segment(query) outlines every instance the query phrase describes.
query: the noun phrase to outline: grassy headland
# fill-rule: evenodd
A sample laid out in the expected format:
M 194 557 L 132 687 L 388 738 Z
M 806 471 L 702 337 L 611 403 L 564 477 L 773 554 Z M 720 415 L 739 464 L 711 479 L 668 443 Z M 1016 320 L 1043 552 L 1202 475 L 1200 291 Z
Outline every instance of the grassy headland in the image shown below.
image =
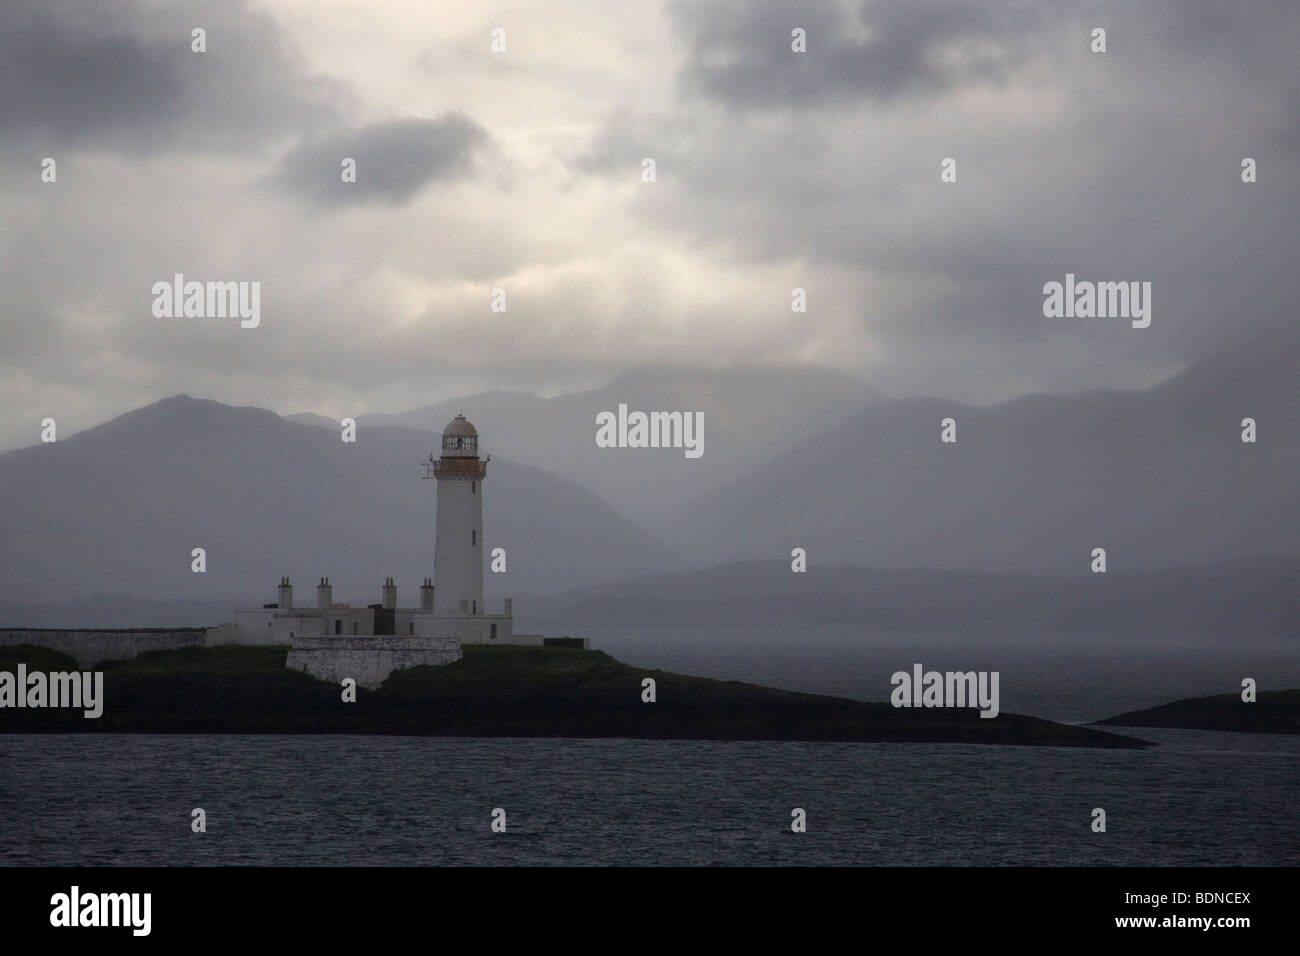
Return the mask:
M 128 663 L 96 665 L 105 672 L 104 709 L 100 719 L 84 719 L 79 711 L 27 709 L 0 710 L 0 732 L 286 733 L 344 733 L 421 735 L 968 743 L 1130 748 L 1146 746 L 1145 742 L 1112 733 L 1002 712 L 996 719 L 982 719 L 975 709 L 909 709 L 631 667 L 599 651 L 558 648 L 465 646 L 463 660 L 447 666 L 420 666 L 393 673 L 378 691 L 358 690 L 356 703 L 343 703 L 339 686 L 284 667 L 287 646 L 226 646 L 144 653 Z M 0 648 L 0 670 L 13 671 L 20 660 L 30 670 L 76 670 L 70 657 L 27 645 Z M 656 703 L 642 702 L 642 679 L 656 680 Z
M 1262 733 L 1300 734 L 1300 689 L 1259 692 L 1256 701 L 1247 703 L 1237 693 L 1185 699 L 1151 708 L 1125 713 L 1096 722 L 1099 726 L 1152 727 Z

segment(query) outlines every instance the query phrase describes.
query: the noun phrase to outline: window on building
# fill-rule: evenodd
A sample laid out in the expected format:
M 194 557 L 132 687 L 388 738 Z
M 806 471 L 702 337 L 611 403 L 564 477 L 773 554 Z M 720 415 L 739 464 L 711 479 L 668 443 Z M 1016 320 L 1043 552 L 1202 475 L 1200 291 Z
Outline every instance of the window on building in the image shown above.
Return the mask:
M 476 529 L 472 529 L 472 545 L 476 546 L 477 541 L 476 540 L 476 536 L 477 534 Z
M 353 621 L 352 626 L 352 634 L 355 635 L 358 633 L 358 623 Z
M 339 635 L 341 634 L 341 628 L 342 622 L 340 619 L 336 619 L 334 623 L 334 634 Z
M 495 640 L 497 636 L 497 624 L 493 623 L 490 627 L 490 639 Z
M 476 491 L 476 481 L 471 480 L 471 488 L 472 494 L 477 492 Z
M 414 631 L 414 625 L 412 621 L 408 625 L 408 634 L 413 635 Z
M 471 602 L 472 604 L 472 614 L 477 615 L 477 600 Z

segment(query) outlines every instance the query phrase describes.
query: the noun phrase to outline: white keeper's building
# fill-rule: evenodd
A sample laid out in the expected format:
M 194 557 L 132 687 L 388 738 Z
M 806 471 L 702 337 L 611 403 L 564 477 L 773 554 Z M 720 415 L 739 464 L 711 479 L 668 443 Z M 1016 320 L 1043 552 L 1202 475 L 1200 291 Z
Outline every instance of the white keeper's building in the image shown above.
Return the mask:
M 234 622 L 210 630 L 207 643 L 292 644 L 300 638 L 351 637 L 433 638 L 465 644 L 543 643 L 540 635 L 513 635 L 512 599 L 506 598 L 500 613 L 488 613 L 484 594 L 483 495 L 488 461 L 479 459 L 477 430 L 461 413 L 443 430 L 441 458 L 429 457 L 427 478 L 436 479 L 437 495 L 433 578 L 426 577 L 419 589 L 419 606 L 402 608 L 398 603 L 398 589 L 392 577 L 383 582 L 380 602 L 360 608 L 334 602 L 328 577 L 319 578 L 314 604 L 295 604 L 293 585 L 287 576 L 279 581 L 276 603 L 236 610 Z

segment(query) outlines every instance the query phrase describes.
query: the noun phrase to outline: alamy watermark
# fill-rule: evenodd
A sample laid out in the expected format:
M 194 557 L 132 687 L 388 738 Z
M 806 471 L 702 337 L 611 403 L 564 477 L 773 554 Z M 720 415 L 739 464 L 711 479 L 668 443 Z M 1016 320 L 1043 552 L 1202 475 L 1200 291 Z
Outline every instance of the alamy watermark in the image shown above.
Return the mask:
M 72 885 L 69 893 L 56 893 L 50 898 L 51 907 L 50 924 L 55 927 L 131 927 L 134 936 L 148 936 L 151 931 L 151 893 L 82 893 L 78 885 Z
M 154 283 L 151 290 L 154 297 L 152 312 L 156 318 L 192 317 L 201 318 L 239 317 L 241 328 L 256 328 L 260 323 L 260 281 L 185 281 L 183 273 L 175 273 L 171 282 L 163 280 Z
M 86 719 L 100 718 L 103 711 L 103 672 L 28 672 L 26 665 L 20 662 L 16 672 L 0 671 L 0 708 L 81 708 Z
M 980 707 L 980 718 L 995 718 L 999 712 L 999 672 L 952 672 L 924 671 L 921 663 L 915 663 L 911 674 L 899 670 L 890 677 L 892 686 L 891 703 L 895 708 L 909 707 Z
M 597 432 L 594 440 L 599 448 L 684 448 L 685 458 L 696 459 L 703 455 L 703 412 L 658 411 L 647 413 L 639 411 L 629 412 L 627 404 L 619 403 L 618 412 L 602 411 L 596 415 Z
M 1043 286 L 1044 301 L 1042 314 L 1049 318 L 1128 318 L 1133 328 L 1148 328 L 1151 322 L 1151 281 L 1094 282 L 1090 281 L 1076 281 L 1074 273 L 1066 273 L 1065 283 L 1050 281 Z

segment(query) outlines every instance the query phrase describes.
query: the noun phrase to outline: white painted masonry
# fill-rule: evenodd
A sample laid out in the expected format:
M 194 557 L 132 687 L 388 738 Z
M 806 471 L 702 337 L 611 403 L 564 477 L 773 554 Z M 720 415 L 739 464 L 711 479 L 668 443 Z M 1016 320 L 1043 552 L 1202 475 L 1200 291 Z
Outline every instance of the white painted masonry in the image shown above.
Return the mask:
M 512 644 L 518 641 L 513 632 L 512 600 L 506 598 L 503 613 L 488 614 L 484 601 L 483 488 L 488 460 L 478 458 L 478 432 L 461 414 L 444 429 L 440 459 L 429 458 L 429 477 L 437 481 L 434 576 L 419 585 L 419 605 L 405 608 L 399 606 L 399 586 L 391 577 L 384 580 L 376 603 L 361 608 L 334 602 L 330 579 L 322 577 L 316 587 L 315 607 L 295 602 L 292 582 L 287 576 L 278 583 L 275 604 L 236 610 L 234 622 L 208 630 L 208 643 L 291 644 L 286 665 L 332 681 L 352 676 L 363 686 L 378 686 L 393 669 L 421 664 L 445 664 L 461 658 L 461 644 Z M 542 644 L 540 635 L 527 635 L 525 643 Z
M 130 659 L 142 651 L 194 646 L 289 644 L 286 666 L 329 680 L 353 677 L 361 686 L 378 687 L 392 670 L 423 664 L 446 664 L 461 658 L 461 644 L 542 646 L 542 634 L 515 635 L 512 600 L 507 597 L 499 613 L 488 613 L 484 602 L 483 485 L 488 460 L 478 459 L 478 430 L 459 414 L 442 433 L 442 458 L 429 460 L 429 478 L 437 478 L 434 577 L 404 592 L 409 598 L 418 595 L 418 607 L 400 607 L 401 589 L 392 578 L 384 579 L 374 604 L 356 607 L 333 601 L 333 587 L 327 577 L 319 578 L 314 602 L 295 599 L 293 582 L 286 575 L 277 583 L 274 603 L 234 611 L 234 620 L 208 629 L 63 631 L 12 629 L 0 631 L 0 643 L 34 643 L 71 653 L 83 668 L 103 659 Z
M 461 415 L 457 416 L 443 432 L 441 460 L 433 463 L 433 473 L 437 483 L 437 503 L 434 578 L 436 613 L 446 616 L 484 614 L 484 563 L 482 505 L 487 462 L 479 460 L 477 447 L 478 437 L 476 429 Z

